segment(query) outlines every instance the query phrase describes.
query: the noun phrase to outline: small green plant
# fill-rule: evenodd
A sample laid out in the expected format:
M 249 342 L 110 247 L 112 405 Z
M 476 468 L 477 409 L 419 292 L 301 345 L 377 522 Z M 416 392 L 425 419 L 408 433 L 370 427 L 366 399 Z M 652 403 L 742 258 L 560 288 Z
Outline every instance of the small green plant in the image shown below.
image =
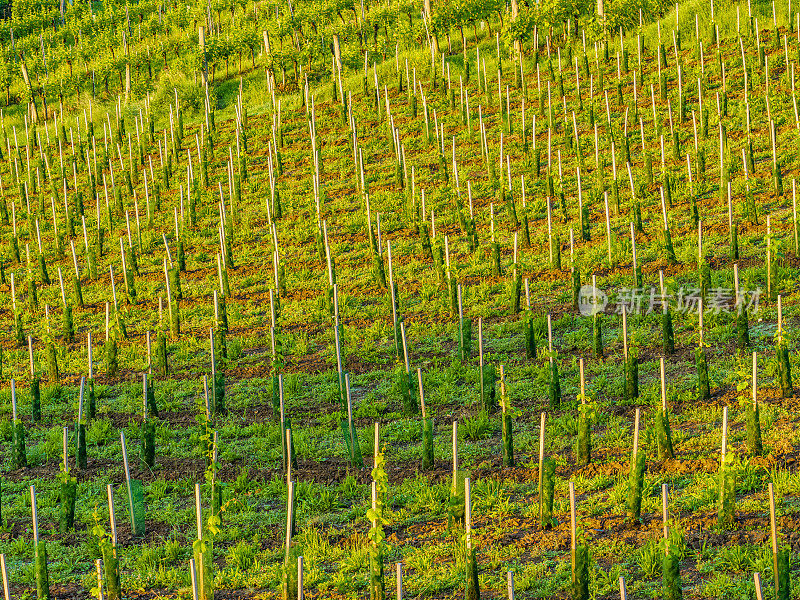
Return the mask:
M 739 544 L 735 544 L 728 547 L 721 548 L 717 556 L 720 565 L 728 571 L 739 572 L 752 569 L 752 558 L 747 547 Z
M 193 542 L 192 547 L 197 575 L 198 598 L 202 600 L 213 600 L 214 595 L 213 588 L 213 549 L 214 539 L 220 532 L 219 526 L 221 522 L 219 515 L 213 514 L 209 516 L 203 529 L 203 536 L 197 539 Z
M 115 434 L 112 423 L 109 419 L 103 418 L 101 419 L 95 419 L 91 421 L 86 432 L 89 443 L 95 446 L 104 446 L 112 440 Z
M 362 489 L 357 480 L 353 475 L 348 473 L 348 474 L 339 486 L 340 492 L 345 499 L 353 499 L 362 493 Z
M 595 405 L 589 397 L 579 394 L 579 399 L 577 427 L 577 433 L 576 448 L 575 452 L 577 464 L 581 465 L 585 465 L 591 462 L 592 447 L 591 442 L 591 426 L 597 415 Z
M 460 425 L 459 429 L 465 438 L 473 441 L 477 441 L 486 437 L 492 433 L 493 429 L 492 423 L 484 411 L 472 417 L 463 420 Z
M 121 596 L 121 591 L 119 571 L 119 563 L 115 547 L 111 535 L 102 527 L 100 516 L 96 506 L 93 515 L 95 524 L 92 530 L 92 535 L 97 541 L 103 562 L 103 571 L 104 575 L 103 584 L 103 592 L 108 600 L 120 600 Z M 92 589 L 92 593 L 96 598 L 101 598 L 100 590 L 96 587 Z
M 226 564 L 230 567 L 234 568 L 241 572 L 246 572 L 255 564 L 256 548 L 251 544 L 241 539 L 238 544 L 230 547 L 226 556 Z
M 663 590 L 664 598 L 671 600 L 681 600 L 682 596 L 682 585 L 680 575 L 680 560 L 686 555 L 686 545 L 682 530 L 679 527 L 670 525 L 666 539 L 662 539 L 659 545 L 659 550 L 663 555 L 662 567 L 663 583 Z
M 662 566 L 663 550 L 657 540 L 648 540 L 636 554 L 636 560 L 639 568 L 644 578 L 651 580 L 656 578 L 661 572 Z

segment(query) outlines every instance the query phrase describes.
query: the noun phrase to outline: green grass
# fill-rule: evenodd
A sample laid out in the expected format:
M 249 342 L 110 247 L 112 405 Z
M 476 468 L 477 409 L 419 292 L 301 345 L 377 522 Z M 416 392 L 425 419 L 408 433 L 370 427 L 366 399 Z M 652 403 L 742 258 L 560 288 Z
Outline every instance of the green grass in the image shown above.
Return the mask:
M 388 591 L 394 562 L 404 562 L 406 595 L 457 598 L 463 591 L 465 571 L 463 532 L 447 530 L 452 454 L 452 420 L 459 420 L 459 466 L 473 477 L 473 510 L 482 592 L 489 597 L 505 595 L 505 571 L 514 570 L 517 593 L 524 598 L 567 598 L 570 589 L 568 480 L 576 483 L 580 535 L 590 544 L 593 598 L 618 598 L 619 576 L 625 576 L 631 597 L 661 597 L 661 483 L 670 483 L 671 529 L 683 536 L 681 567 L 686 598 L 750 598 L 754 595 L 752 571 L 761 571 L 766 591 L 772 586 L 766 484 L 775 483 L 781 536 L 787 535 L 800 507 L 796 465 L 791 460 L 799 444 L 793 400 L 780 400 L 773 340 L 778 311 L 771 301 L 750 317 L 751 348 L 758 351 L 764 459 L 746 458 L 743 403 L 749 400 L 749 355 L 737 356 L 732 315 L 705 315 L 705 331 L 713 400 L 697 402 L 693 349 L 697 343 L 698 318 L 675 312 L 676 356 L 666 359 L 676 463 L 657 462 L 651 408 L 659 406 L 660 315 L 630 316 L 627 340 L 641 355 L 639 399 L 623 400 L 622 327 L 618 315 L 603 316 L 604 360 L 592 358 L 591 321 L 572 310 L 567 244 L 562 249 L 563 271 L 549 266 L 544 177 L 534 177 L 533 156 L 522 149 L 520 92 L 511 87 L 514 133 L 504 133 L 504 149 L 510 157 L 517 210 L 530 218 L 532 248 L 520 248 L 519 269 L 530 282 L 539 360 L 525 359 L 522 320 L 509 312 L 513 225 L 492 184 L 476 136 L 477 104 L 482 106 L 493 161 L 497 158 L 501 128 L 496 102 L 468 84 L 473 131 L 468 132 L 439 90 L 432 90 L 426 49 L 404 51 L 447 133 L 456 139 L 462 202 L 470 180 L 480 248 L 471 253 L 454 207 L 455 184 L 441 179 L 439 151 L 425 141 L 422 109 L 414 120 L 397 90 L 392 56 L 377 66 L 415 178 L 415 196 L 393 185 L 394 161 L 385 116 L 378 121 L 356 68 L 345 73 L 369 183 L 372 220 L 380 213 L 383 246 L 390 238 L 412 368 L 422 367 L 427 409 L 435 421 L 434 473 L 420 473 L 421 422 L 402 411 L 388 294 L 373 281 L 363 199 L 353 186 L 352 137 L 324 79 L 312 79 L 327 201 L 321 206 L 336 261 L 344 359 L 351 378 L 357 433 L 366 468 L 350 468 L 340 426 L 333 327 L 323 298 L 328 278 L 315 246 L 316 222 L 307 116 L 297 95 L 282 95 L 283 174 L 276 179 L 286 214 L 275 224 L 285 276 L 277 332 L 284 372 L 285 406 L 298 458 L 296 548 L 305 558 L 307 591 L 318 598 L 366 597 L 369 565 L 368 518 L 374 421 L 379 421 L 390 481 L 386 570 Z M 40 527 L 49 544 L 51 583 L 83 598 L 94 585 L 95 522 L 108 526 L 105 485 L 115 486 L 123 589 L 190 598 L 188 563 L 195 534 L 194 483 L 202 481 L 204 510 L 210 499 L 202 442 L 203 376 L 210 373 L 209 334 L 218 247 L 217 181 L 228 203 L 226 160 L 237 151 L 231 119 L 239 82 L 220 77 L 214 88 L 217 128 L 210 187 L 200 191 L 198 226 L 181 223 L 189 268 L 182 274 L 181 337 L 167 336 L 171 375 L 155 380 L 161 418 L 156 429 L 157 463 L 152 473 L 140 466 L 142 373 L 148 366 L 144 334 L 166 326 L 157 315 L 158 297 L 164 296 L 162 231 L 174 249 L 174 221 L 187 161 L 183 152 L 152 228 L 143 230 L 136 287 L 142 303 L 121 308 L 131 338 L 120 343 L 121 376 L 109 378 L 102 368 L 105 301 L 110 301 L 107 268 L 115 267 L 117 292 L 122 297 L 117 238 L 126 236 L 124 214 L 117 214 L 94 282 L 86 274 L 79 227 L 76 236 L 86 309 L 74 308 L 78 341 L 62 344 L 59 285 L 39 286 L 40 309 L 23 311 L 25 332 L 34 336 L 37 369 L 44 370 L 44 336 L 55 336 L 63 378 L 53 387 L 43 384 L 42 423 L 31 424 L 27 349 L 3 334 L 0 377 L 18 379 L 18 408 L 27 425 L 29 471 L 11 472 L 10 390 L 0 390 L 0 444 L 4 458 L 0 552 L 6 553 L 14 595 L 31 598 L 33 581 L 29 485 L 37 487 Z M 248 111 L 248 172 L 232 233 L 234 268 L 228 270 L 233 296 L 227 299 L 229 356 L 216 366 L 226 374 L 228 415 L 216 418 L 225 506 L 215 544 L 215 584 L 220 592 L 260 598 L 279 589 L 287 489 L 281 469 L 280 427 L 272 411 L 270 308 L 273 244 L 263 206 L 269 191 L 266 154 L 271 138 L 272 107 L 260 67 L 244 75 L 242 102 Z M 770 212 L 779 253 L 783 315 L 791 336 L 797 322 L 790 183 L 797 166 L 791 87 L 781 74 L 783 54 L 772 38 L 770 6 L 755 5 L 774 75 L 769 107 L 777 120 L 786 194 L 772 195 L 763 75 L 758 71 L 750 99 L 757 172 L 745 183 L 740 165 L 732 159 L 733 192 L 741 253 L 740 280 L 744 288 L 764 287 L 765 215 Z M 565 142 L 561 98 L 554 98 L 553 173 L 561 156 L 567 220 L 555 201 L 553 228 L 563 241 L 576 232 L 575 261 L 584 283 L 595 273 L 603 290 L 631 286 L 631 199 L 625 176 L 620 179 L 621 214 L 612 213 L 614 268 L 606 266 L 605 216 L 597 182 L 586 78 L 582 76 L 583 112 L 579 109 L 564 47 L 567 112 L 575 111 L 584 152 L 583 199 L 591 214 L 592 241 L 578 240 L 576 156 Z M 517 468 L 500 468 L 501 429 L 498 417 L 481 411 L 477 354 L 463 363 L 457 356 L 457 330 L 444 287 L 420 245 L 410 207 L 425 189 L 426 208 L 435 212 L 438 246 L 447 234 L 453 275 L 464 287 L 465 316 L 483 319 L 485 362 L 506 367 Z M 676 161 L 665 138 L 666 170 L 675 181 L 670 218 L 678 268 L 664 262 L 658 180 L 641 195 L 645 232 L 637 235 L 638 257 L 648 288 L 664 268 L 669 291 L 697 285 L 697 234 L 690 220 L 685 158 Z M 727 209 L 719 200 L 715 94 L 722 89 L 715 49 L 705 45 L 705 105 L 709 110 L 709 137 L 698 140 L 707 160 L 707 174 L 694 188 L 704 223 L 705 256 L 713 262 L 712 287 L 731 287 L 734 263 L 728 258 Z M 57 533 L 62 429 L 76 421 L 79 376 L 87 374 L 86 336 L 93 333 L 99 416 L 86 429 L 91 472 L 80 476 L 75 533 Z M 11 226 L 2 224 L 3 267 L 16 275 L 18 303 L 26 299 L 24 243 L 35 247 L 36 200 L 28 214 L 7 159 L 0 164 L 5 203 L 16 208 L 23 263 L 9 260 Z M 729 406 L 729 451 L 740 457 L 736 489 L 740 521 L 732 533 L 716 529 L 721 417 Z M 152 105 L 158 128 L 169 123 L 165 107 L 178 86 L 190 150 L 201 126 L 194 82 L 177 67 L 153 82 Z M 644 407 L 640 447 L 648 459 L 641 527 L 623 530 L 634 406 Z M 148 532 L 143 540 L 131 540 L 118 430 L 125 431 L 131 463 L 144 480 Z M 705 4 L 681 5 L 682 58 L 689 109 L 695 111 L 699 62 L 693 51 L 695 10 L 707 41 L 711 24 Z M 538 524 L 539 417 L 547 411 L 545 452 L 557 460 L 554 531 L 542 531 Z M 733 158 L 742 150 L 741 70 L 737 40 L 728 38 L 722 47 L 729 89 L 728 133 Z M 579 356 L 584 356 L 587 392 L 597 408 L 592 430 L 593 465 L 575 467 Z M 610 136 L 593 53 L 589 51 L 603 172 L 610 184 Z M 50 277 L 72 272 L 71 255 L 57 256 L 49 214 L 38 215 Z M 562 406 L 549 407 L 546 313 L 553 313 L 553 341 L 561 377 Z M 625 107 L 616 105 L 616 64 L 600 60 L 610 101 L 619 170 Z M 527 126 L 536 112 L 538 148 L 547 147 L 547 111 L 539 112 L 532 56 L 527 56 Z M 669 41 L 675 14 L 662 19 L 672 110 L 676 111 L 674 54 Z M 492 202 L 504 276 L 492 276 L 488 255 Z M 654 71 L 655 25 L 646 25 L 645 85 L 659 86 Z M 647 91 L 640 89 L 640 109 L 650 150 L 658 142 Z M 645 178 L 636 124 L 631 120 L 628 133 L 636 182 Z M 750 184 L 762 212 L 757 226 L 743 215 L 745 186 Z M 735 5 L 716 9 L 723 39 L 735 30 Z M 691 119 L 676 128 L 696 170 Z M 491 83 L 496 62 L 493 39 L 480 43 Z M 93 101 L 96 132 L 112 97 Z M 457 47 L 447 60 L 457 80 L 463 69 Z M 3 319 L 11 326 L 9 283 L 4 283 Z M 6 127 L 23 131 L 16 108 L 7 113 Z M 666 138 L 668 107 L 655 96 Z M 504 84 L 513 85 L 512 62 L 503 60 Z M 78 162 L 78 184 L 87 196 L 85 164 Z M 520 175 L 526 176 L 527 211 L 521 210 Z M 539 51 L 542 81 L 551 81 L 543 49 Z M 124 105 L 128 128 L 141 100 Z M 87 201 L 87 226 L 93 235 L 96 209 Z M 158 147 L 146 141 L 145 151 L 158 167 Z M 89 105 L 86 95 L 69 98 L 72 109 Z M 141 210 L 144 190 L 141 174 L 135 190 Z M 755 41 L 748 39 L 744 48 L 755 63 Z M 661 176 L 660 153 L 654 152 L 654 175 Z M 626 106 L 633 75 L 624 75 Z M 133 199 L 123 190 L 125 209 L 133 211 Z M 784 25 L 786 8 L 778 6 L 778 23 Z M 798 46 L 789 35 L 790 61 Z M 624 42 L 631 53 L 635 31 Z M 48 147 L 52 167 L 58 149 Z M 469 35 L 471 61 L 476 40 Z

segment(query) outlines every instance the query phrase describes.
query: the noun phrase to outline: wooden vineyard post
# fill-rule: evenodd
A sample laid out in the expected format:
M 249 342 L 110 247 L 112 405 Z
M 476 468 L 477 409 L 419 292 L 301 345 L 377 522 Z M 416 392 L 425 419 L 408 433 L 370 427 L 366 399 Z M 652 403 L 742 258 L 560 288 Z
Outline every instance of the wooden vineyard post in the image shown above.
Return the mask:
M 349 373 L 344 373 L 344 379 L 347 415 L 347 420 L 342 423 L 342 429 L 345 435 L 351 466 L 357 468 L 363 467 L 363 460 L 357 433 L 353 419 L 352 400 L 351 395 Z
M 451 316 L 456 316 L 458 310 L 457 301 L 457 295 L 458 283 L 457 278 L 453 276 L 454 269 L 451 268 L 450 254 L 449 235 L 444 235 L 444 256 L 445 260 L 444 271 L 444 278 L 446 285 L 446 302 L 449 307 Z
M 64 426 L 62 430 L 63 460 L 60 487 L 60 510 L 59 529 L 61 533 L 65 533 L 74 525 L 75 502 L 77 487 L 77 479 L 69 475 L 69 428 Z
M 102 559 L 95 559 L 95 567 L 97 579 L 97 596 L 98 600 L 104 600 L 105 596 L 104 595 L 103 574 Z
M 661 300 L 663 308 L 662 317 L 662 345 L 664 354 L 669 355 L 673 354 L 675 350 L 674 335 L 672 316 L 669 305 L 669 299 L 666 293 L 667 289 L 665 285 L 663 270 L 659 270 L 659 281 Z
M 383 545 L 373 539 L 370 545 L 369 567 L 370 577 L 370 596 L 372 600 L 383 600 L 385 596 L 384 563 Z M 374 476 L 371 483 L 371 536 L 377 533 L 382 533 L 382 523 L 383 505 L 383 501 L 379 497 L 379 481 Z M 378 469 L 383 469 L 382 457 L 378 445 L 378 424 L 376 421 L 376 447 L 373 473 L 377 474 Z M 380 494 L 385 491 L 385 482 L 380 482 L 381 487 Z
M 668 484 L 663 483 L 661 487 L 662 495 L 662 520 L 663 538 L 667 541 L 669 533 L 668 520 Z
M 540 421 L 539 448 L 539 466 L 538 473 L 539 477 L 538 486 L 540 527 L 547 528 L 553 525 L 552 512 L 554 495 L 555 475 L 555 461 L 551 458 L 545 456 L 545 431 L 546 413 L 542 411 Z
M 667 212 L 663 185 L 660 189 L 663 223 L 664 228 L 663 230 L 665 251 L 667 256 L 667 259 L 670 264 L 676 264 L 677 260 L 672 242 Z
M 113 486 L 109 483 L 106 488 L 109 513 L 110 535 L 101 544 L 102 565 L 105 576 L 104 580 L 101 580 L 100 560 L 97 565 L 99 586 L 105 589 L 105 593 L 108 600 L 119 600 L 121 596 L 121 591 L 119 571 L 119 562 L 117 554 L 117 532 L 115 508 L 113 492 Z
M 504 467 L 512 467 L 515 465 L 513 445 L 513 425 L 510 402 L 506 385 L 505 372 L 505 367 L 502 363 L 500 366 L 500 389 L 501 407 L 502 411 L 501 416 L 502 446 L 502 462 Z
M 422 455 L 421 466 L 422 470 L 429 470 L 433 468 L 434 464 L 434 422 L 433 418 L 428 419 L 427 415 L 423 385 L 421 368 L 417 368 L 417 377 L 422 418 Z
M 84 469 L 88 466 L 86 458 L 86 425 L 83 418 L 83 401 L 84 391 L 86 387 L 86 379 L 82 376 L 78 396 L 78 422 L 75 428 L 75 464 L 78 469 Z M 67 471 L 66 465 L 64 465 L 64 471 Z
M 612 252 L 612 246 L 611 229 L 609 209 L 608 200 L 608 193 L 606 190 L 604 194 L 605 220 L 606 224 L 607 252 L 608 256 L 609 267 L 612 268 L 614 267 L 614 262 Z
M 341 340 L 341 327 L 339 319 L 338 298 L 338 284 L 334 283 L 331 287 L 331 295 L 332 309 L 334 320 L 334 338 L 337 362 L 337 369 L 341 408 L 346 411 L 347 405 L 347 399 L 345 382 L 344 363 Z
M 452 423 L 452 461 L 453 483 L 453 489 L 455 489 L 457 484 L 458 462 L 458 421 L 454 420 Z
M 387 253 L 389 272 L 389 284 L 390 298 L 392 313 L 393 332 L 395 348 L 395 353 L 398 360 L 401 356 L 400 338 L 398 318 L 399 308 L 399 287 L 395 286 L 392 259 L 392 245 L 391 240 L 387 240 Z
M 452 423 L 452 481 L 450 495 L 448 515 L 448 529 L 453 529 L 459 524 L 464 522 L 465 515 L 464 508 L 465 510 L 463 480 L 460 475 L 458 457 L 458 421 L 454 420 Z
M 116 517 L 113 491 L 113 487 L 111 484 L 107 484 L 107 497 L 109 512 L 110 527 L 111 529 L 110 534 L 112 546 L 116 549 L 117 541 L 117 534 Z
M 401 321 L 400 328 L 404 365 L 404 370 L 400 370 L 398 383 L 402 393 L 404 413 L 408 415 L 417 414 L 419 407 L 415 391 L 415 378 L 411 372 L 409 356 L 406 340 L 405 323 Z
M 512 282 L 512 313 L 516 315 L 521 311 L 521 276 L 518 267 L 518 233 L 514 231 L 513 261 Z M 573 266 L 573 273 L 574 271 L 574 264 Z
M 768 485 L 770 516 L 770 530 L 771 536 L 773 570 L 775 591 L 775 596 L 776 600 L 780 598 L 780 578 L 778 560 L 777 530 L 776 521 L 775 501 L 774 496 L 774 487 L 772 481 Z
M 206 52 L 206 48 L 205 27 L 201 26 L 198 29 L 198 38 L 199 48 L 203 58 L 203 66 L 202 70 L 203 86 L 207 89 L 209 84 L 208 73 L 208 68 Z M 264 34 L 264 38 L 266 45 L 268 55 L 269 53 L 268 34 L 265 30 Z
M 790 566 L 791 548 L 787 546 L 783 548 L 778 548 L 778 541 L 774 485 L 771 481 L 768 485 L 768 489 L 770 508 L 770 524 L 772 548 L 773 568 L 775 591 L 775 596 L 776 600 L 788 600 L 790 597 Z
M 593 351 L 596 358 L 603 358 L 604 354 L 602 331 L 602 311 L 599 302 L 597 283 L 597 277 L 593 273 L 592 278 L 592 300 L 591 304 L 592 310 L 593 346 Z
M 205 418 L 207 423 L 211 422 L 212 415 L 211 410 L 211 404 L 208 377 L 207 375 L 203 375 L 204 406 L 205 410 Z
M 297 466 L 297 462 L 291 437 L 291 421 L 285 417 L 284 385 L 282 373 L 278 377 L 279 416 L 282 442 L 282 458 L 283 470 L 287 477 L 287 481 L 291 479 L 291 470 Z
M 756 596 L 757 600 L 764 600 L 763 591 L 762 587 L 760 573 L 755 571 L 754 576 L 754 581 Z
M 791 372 L 791 367 L 788 342 L 785 335 L 782 311 L 782 298 L 780 294 L 777 297 L 777 330 L 775 340 L 776 352 L 778 360 L 778 371 L 781 389 L 783 398 L 791 398 L 794 394 Z
M 272 400 L 272 406 L 273 416 L 277 415 L 280 409 L 280 388 L 282 377 L 281 370 L 283 365 L 283 361 L 280 355 L 280 345 L 279 340 L 276 336 L 276 330 L 274 314 L 274 305 L 272 291 L 270 289 L 270 303 L 272 319 L 270 328 L 271 352 L 272 356 L 271 360 Z M 281 415 L 281 423 L 283 417 Z
M 123 464 L 125 473 L 128 496 L 128 505 L 131 522 L 131 529 L 134 537 L 138 537 L 144 535 L 145 531 L 145 511 L 142 484 L 139 480 L 135 480 L 131 478 L 125 436 L 124 431 L 120 431 L 121 442 L 123 457 Z
M 4 600 L 11 600 L 10 595 L 10 590 L 8 574 L 6 565 L 5 554 L 0 554 L 0 573 L 2 576 L 2 582 L 3 588 Z
M 35 367 L 32 336 L 29 335 L 27 339 L 28 343 L 28 351 L 30 364 L 31 380 L 30 388 L 32 405 L 32 420 L 37 422 L 41 420 L 41 382 L 39 377 L 36 373 Z
M 548 347 L 550 367 L 550 377 L 548 389 L 549 407 L 553 410 L 557 409 L 560 405 L 561 401 L 561 391 L 558 366 L 556 359 L 556 355 L 553 349 L 552 332 L 552 316 L 548 312 L 547 319 L 548 343 Z
M 465 600 L 479 600 L 480 596 L 480 591 L 478 581 L 478 569 L 475 551 L 472 538 L 472 526 L 471 511 L 472 507 L 471 496 L 471 483 L 470 478 L 465 478 L 464 482 L 465 498 L 465 529 L 466 551 L 466 564 L 467 578 L 465 596 Z
M 766 240 L 767 244 L 766 251 L 766 255 L 765 274 L 767 290 L 767 300 L 773 300 L 775 295 L 775 268 L 773 264 L 772 253 L 771 215 L 768 214 L 766 218 L 766 229 L 767 227 Z
M 197 570 L 194 558 L 189 560 L 189 567 L 192 589 L 192 596 L 193 600 L 199 600 L 198 579 L 197 574 Z
M 212 399 L 211 410 L 212 416 L 211 420 L 212 424 L 216 422 L 217 415 L 223 415 L 227 413 L 225 402 L 225 374 L 217 371 L 216 351 L 214 335 L 214 330 L 210 327 L 209 336 L 211 365 L 211 401 Z
M 147 365 L 147 374 L 152 375 L 152 366 L 153 362 L 152 351 L 152 346 L 151 333 L 149 329 L 146 333 L 146 343 Z
M 574 249 L 574 229 L 570 226 L 570 261 L 571 283 L 572 298 L 573 310 L 579 310 L 580 289 L 581 287 L 580 268 L 575 264 Z M 526 301 L 528 301 L 528 310 L 530 310 L 528 294 L 528 278 L 525 279 L 526 293 Z
M 194 560 L 197 579 L 198 600 L 213 600 L 214 596 L 213 585 L 213 541 L 211 535 L 204 535 L 202 513 L 200 484 L 196 483 L 194 488 L 195 496 L 195 507 L 197 531 L 197 539 L 193 545 Z
M 556 256 L 556 252 L 560 251 L 560 245 L 554 244 L 554 240 L 552 228 L 552 214 L 551 199 L 549 195 L 547 198 L 547 214 L 548 236 L 550 267 L 560 269 L 560 256 Z M 493 246 L 495 246 L 494 237 L 493 219 L 492 222 L 492 230 Z
M 31 123 L 38 123 L 39 119 L 39 114 L 35 98 L 38 90 L 35 89 L 29 76 L 26 62 L 23 58 L 20 62 L 20 68 L 24 83 L 29 92 L 30 98 L 27 109 L 27 113 L 30 117 Z
M 287 488 L 287 504 L 284 555 L 282 578 L 282 600 L 296 600 L 295 595 L 298 589 L 296 559 L 297 556 L 295 547 L 292 543 L 294 529 L 295 515 L 295 485 L 293 481 L 289 481 Z
M 629 350 L 628 345 L 628 336 L 627 317 L 628 307 L 622 305 L 623 352 L 623 356 L 625 388 L 625 399 L 630 402 L 639 397 L 639 388 L 638 361 L 636 348 Z
M 168 309 L 170 320 L 170 331 L 174 337 L 180 336 L 180 311 L 177 296 L 172 289 L 169 279 L 169 272 L 166 258 L 164 258 L 163 264 L 166 287 L 168 305 Z
M 739 259 L 738 230 L 738 224 L 734 223 L 733 214 L 733 206 L 731 192 L 731 184 L 729 181 L 728 186 L 728 191 L 727 195 L 728 201 L 728 214 L 729 232 L 730 246 L 729 255 L 731 259 L 735 260 Z M 693 208 L 693 215 L 696 208 Z
M 469 360 L 471 356 L 472 342 L 472 322 L 469 318 L 465 318 L 463 310 L 463 293 L 462 286 L 459 282 L 457 289 L 457 295 L 459 319 L 459 349 L 460 359 L 463 361 Z
M 697 375 L 698 395 L 700 400 L 703 401 L 710 399 L 710 389 L 707 360 L 704 339 L 704 303 L 701 296 L 698 300 L 698 345 L 695 350 L 695 363 L 697 371 Z
M 795 256 L 800 256 L 800 230 L 798 226 L 797 206 L 796 189 L 796 179 L 793 178 L 792 183 L 792 212 L 793 232 Z
M 734 281 L 734 294 L 736 314 L 735 319 L 736 324 L 737 350 L 744 351 L 750 344 L 747 308 L 740 293 L 738 263 L 734 263 L 733 267 Z
M 15 379 L 11 378 L 11 388 L 12 412 L 12 435 L 13 457 L 12 464 L 14 469 L 18 469 L 27 467 L 27 457 L 25 439 L 25 431 L 24 424 L 18 416 Z
M 630 232 L 632 248 L 633 273 L 634 277 L 634 287 L 638 288 L 642 288 L 642 278 L 641 267 L 638 265 L 637 254 L 636 240 L 634 223 L 630 222 Z
M 534 317 L 531 308 L 529 279 L 525 278 L 524 282 L 526 301 L 526 310 L 524 320 L 525 350 L 527 359 L 537 359 L 537 346 Z
M 403 570 L 402 563 L 397 562 L 396 565 L 396 600 L 403 600 Z
M 374 424 L 373 454 L 373 465 L 377 465 L 380 448 L 380 425 L 379 421 L 375 421 Z
M 664 483 L 661 488 L 662 494 L 662 525 L 665 551 L 662 564 L 663 588 L 664 597 L 668 600 L 680 600 L 682 597 L 682 586 L 680 576 L 680 567 L 679 562 L 680 556 L 674 552 L 669 540 L 668 511 L 668 484 Z
M 288 426 L 284 431 L 285 433 L 283 441 L 284 450 L 287 452 L 287 456 L 291 456 L 292 458 L 286 465 L 285 471 L 286 475 L 286 481 L 288 482 L 292 480 L 292 469 L 298 468 L 294 457 L 294 444 L 292 441 L 292 429 Z M 222 506 L 222 487 L 214 487 L 212 491 L 212 497 L 218 506 Z M 216 442 L 217 438 L 217 433 L 215 430 L 214 435 L 214 463 L 216 463 L 217 450 L 217 446 Z M 217 494 L 219 489 L 219 497 Z M 216 483 L 215 481 L 211 483 Z
M 494 413 L 497 407 L 496 388 L 496 382 L 497 376 L 494 364 L 484 364 L 483 332 L 482 319 L 480 316 L 478 322 L 479 369 L 481 403 L 483 411 L 488 415 Z
M 752 456 L 759 456 L 763 453 L 758 399 L 757 380 L 757 353 L 753 350 L 752 357 L 752 400 L 748 405 L 746 411 L 746 426 L 747 444 L 749 452 Z
M 25 341 L 25 334 L 23 328 L 22 312 L 19 309 L 16 299 L 16 292 L 15 275 L 12 271 L 10 274 L 10 282 L 12 305 L 11 303 L 13 322 L 14 336 L 13 336 L 17 346 L 20 347 L 24 345 Z M 16 243 L 16 237 L 12 237 L 12 245 Z
M 711 286 L 711 271 L 710 267 L 704 258 L 703 245 L 703 222 L 700 218 L 697 225 L 698 235 L 698 270 L 700 293 L 702 298 L 707 299 Z
M 304 566 L 303 555 L 297 557 L 297 600 L 304 600 Z
M 578 423 L 577 424 L 577 440 L 576 461 L 578 465 L 588 465 L 591 461 L 591 434 L 592 408 L 589 400 L 586 395 L 585 384 L 584 359 L 580 356 L 579 361 L 580 387 Z

